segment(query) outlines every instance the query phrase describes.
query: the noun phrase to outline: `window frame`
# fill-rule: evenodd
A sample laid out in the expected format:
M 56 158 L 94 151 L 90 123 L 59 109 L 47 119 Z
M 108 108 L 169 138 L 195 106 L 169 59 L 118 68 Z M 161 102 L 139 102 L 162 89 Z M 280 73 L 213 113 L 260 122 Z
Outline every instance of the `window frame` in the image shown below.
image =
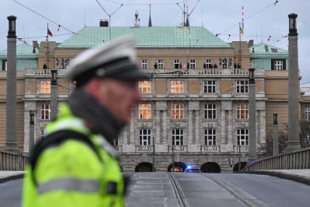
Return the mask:
M 170 80 L 171 92 L 171 93 L 176 94 L 182 94 L 184 93 L 185 83 L 183 80 L 172 80 L 171 82 Z
M 51 116 L 51 108 L 50 104 L 42 104 L 41 107 L 40 114 L 41 120 L 50 120 Z
M 151 129 L 140 129 L 139 132 L 139 145 L 142 146 L 150 146 L 151 144 Z
M 151 94 L 152 87 L 150 79 L 149 81 L 139 81 L 138 85 L 139 84 L 138 88 L 139 86 L 139 92 L 142 94 Z
M 203 111 L 204 109 L 204 119 L 207 120 L 213 120 L 217 119 L 217 104 L 213 103 L 205 103 L 204 106 Z
M 184 119 L 184 109 L 185 111 L 184 107 L 185 108 L 184 104 L 180 103 L 172 103 L 171 106 L 171 119 L 180 120 L 180 119 Z
M 158 59 L 157 62 L 157 69 L 164 69 L 164 60 L 162 59 Z
M 214 128 L 207 128 L 209 129 L 205 129 L 204 137 L 205 139 L 205 145 L 210 146 L 215 146 L 216 144 L 216 129 Z
M 236 83 L 236 93 L 239 94 L 248 94 L 249 92 L 249 81 L 247 80 L 237 80 Z
M 249 119 L 249 107 L 248 103 L 237 103 L 236 106 L 236 119 Z
M 146 59 L 142 59 L 141 64 L 141 68 L 144 69 L 148 69 L 148 60 Z
M 249 144 L 249 130 L 246 128 L 241 128 L 237 129 L 237 145 L 240 146 L 248 146 Z
M 203 80 L 203 93 L 208 94 L 212 94 L 216 93 L 216 87 L 217 81 L 215 80 Z M 209 92 L 210 91 L 212 92 Z
M 212 67 L 212 60 L 210 59 L 206 59 L 206 63 L 205 61 L 206 65 L 207 70 L 208 69 L 211 69 Z
M 190 59 L 189 65 L 189 69 L 196 69 L 196 60 L 194 59 Z
M 40 93 L 43 94 L 50 94 L 51 92 L 51 81 L 43 80 L 41 81 L 40 82 Z
M 171 139 L 172 143 L 172 146 L 180 146 L 184 145 L 183 140 L 184 142 L 184 130 L 182 129 L 173 128 L 171 132 L 172 132 L 171 136 L 172 140 Z
M 305 119 L 308 121 L 310 121 L 310 106 L 305 106 Z
M 152 119 L 152 106 L 153 105 L 149 104 L 142 103 L 138 105 L 138 119 L 140 120 L 144 119 L 142 120 L 147 120 Z

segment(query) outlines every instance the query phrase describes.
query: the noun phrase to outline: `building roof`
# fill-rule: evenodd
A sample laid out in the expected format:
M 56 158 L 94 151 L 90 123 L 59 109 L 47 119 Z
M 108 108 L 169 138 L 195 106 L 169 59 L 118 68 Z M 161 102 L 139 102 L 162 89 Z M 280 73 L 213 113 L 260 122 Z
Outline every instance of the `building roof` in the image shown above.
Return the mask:
M 249 50 L 252 58 L 252 56 L 254 56 L 258 55 L 259 56 L 269 56 L 267 57 L 276 56 L 284 56 L 288 57 L 288 51 L 271 45 L 264 43 L 259 43 L 249 48 Z
M 111 40 L 121 36 L 132 35 L 137 36 L 137 47 L 140 48 L 230 48 L 232 47 L 203 27 L 171 27 L 165 26 L 167 27 L 85 27 L 58 46 L 58 48 L 87 48 L 103 44 L 110 41 L 110 33 L 111 35 Z
M 36 48 L 36 53 L 33 53 L 33 47 L 29 45 L 24 43 L 24 44 L 17 45 L 16 48 L 16 53 L 17 57 L 29 58 L 34 59 L 32 58 L 37 58 L 38 56 L 38 51 Z M 6 60 L 7 56 L 7 50 L 2 50 L 4 51 L 0 51 L 0 58 L 5 58 Z

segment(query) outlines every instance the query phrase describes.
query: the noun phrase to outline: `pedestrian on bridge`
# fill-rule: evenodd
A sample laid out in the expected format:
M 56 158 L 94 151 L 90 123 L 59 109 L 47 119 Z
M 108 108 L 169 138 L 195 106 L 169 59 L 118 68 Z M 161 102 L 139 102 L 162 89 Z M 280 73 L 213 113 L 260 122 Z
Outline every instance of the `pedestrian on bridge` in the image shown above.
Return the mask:
M 141 99 L 141 95 L 138 89 L 138 80 L 150 79 L 148 75 L 140 71 L 136 57 L 135 42 L 134 37 L 124 37 L 116 40 L 107 45 L 86 50 L 70 62 L 66 78 L 77 85 L 70 95 L 68 101 L 60 105 L 57 119 L 48 124 L 46 128 L 46 136 L 37 143 L 31 155 L 30 161 L 25 178 L 23 193 L 23 207 L 83 207 L 87 206 L 98 207 L 125 207 L 124 195 L 126 190 L 127 179 L 122 176 L 121 169 L 117 157 L 117 153 L 113 146 L 113 140 L 117 139 L 121 130 L 130 120 L 132 110 Z

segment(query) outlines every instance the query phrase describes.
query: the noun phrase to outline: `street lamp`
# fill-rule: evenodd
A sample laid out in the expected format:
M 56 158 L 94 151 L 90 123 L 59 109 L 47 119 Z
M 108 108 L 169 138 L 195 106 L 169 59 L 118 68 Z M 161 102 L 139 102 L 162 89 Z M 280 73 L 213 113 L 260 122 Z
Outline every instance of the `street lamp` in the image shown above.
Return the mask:
M 52 120 L 56 118 L 58 111 L 58 105 L 57 98 L 58 100 L 57 89 L 57 70 L 51 70 L 51 118 Z
M 254 68 L 250 68 L 249 71 L 249 83 L 251 84 L 255 83 L 255 79 L 254 74 L 255 69 Z
M 13 15 L 7 17 L 8 21 L 9 19 L 8 30 L 8 36 L 6 37 L 11 38 L 16 38 L 16 21 L 17 17 L 15 16 L 11 16 Z
M 291 36 L 295 36 L 299 35 L 297 33 L 297 26 L 296 19 L 298 15 L 294 13 L 288 15 L 289 19 L 289 35 Z
M 30 119 L 29 126 L 30 124 L 29 129 L 29 154 L 32 150 L 34 145 L 34 120 L 35 112 L 31 110 L 29 112 Z
M 57 70 L 51 70 L 51 76 L 52 74 L 51 81 L 51 85 L 57 85 L 57 73 L 58 75 Z
M 278 155 L 279 151 L 278 140 L 278 122 L 277 118 L 278 114 L 273 114 L 273 154 L 274 156 Z
M 255 69 L 253 68 L 249 68 L 249 160 L 250 162 L 256 160 L 257 158 L 257 154 L 256 149 L 257 151 L 256 140 L 256 106 L 255 87 L 255 80 L 254 73 Z

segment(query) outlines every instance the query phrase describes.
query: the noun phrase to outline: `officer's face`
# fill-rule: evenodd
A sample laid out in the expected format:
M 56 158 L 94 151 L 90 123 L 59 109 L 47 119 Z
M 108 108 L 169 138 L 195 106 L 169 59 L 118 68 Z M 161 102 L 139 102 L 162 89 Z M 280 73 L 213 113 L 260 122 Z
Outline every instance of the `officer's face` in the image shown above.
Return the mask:
M 138 81 L 126 81 L 111 79 L 97 79 L 98 83 L 97 96 L 96 96 L 100 103 L 104 105 L 107 109 L 111 111 L 114 116 L 121 121 L 125 123 L 129 123 L 132 111 L 136 105 L 141 99 L 141 95 L 138 89 Z

